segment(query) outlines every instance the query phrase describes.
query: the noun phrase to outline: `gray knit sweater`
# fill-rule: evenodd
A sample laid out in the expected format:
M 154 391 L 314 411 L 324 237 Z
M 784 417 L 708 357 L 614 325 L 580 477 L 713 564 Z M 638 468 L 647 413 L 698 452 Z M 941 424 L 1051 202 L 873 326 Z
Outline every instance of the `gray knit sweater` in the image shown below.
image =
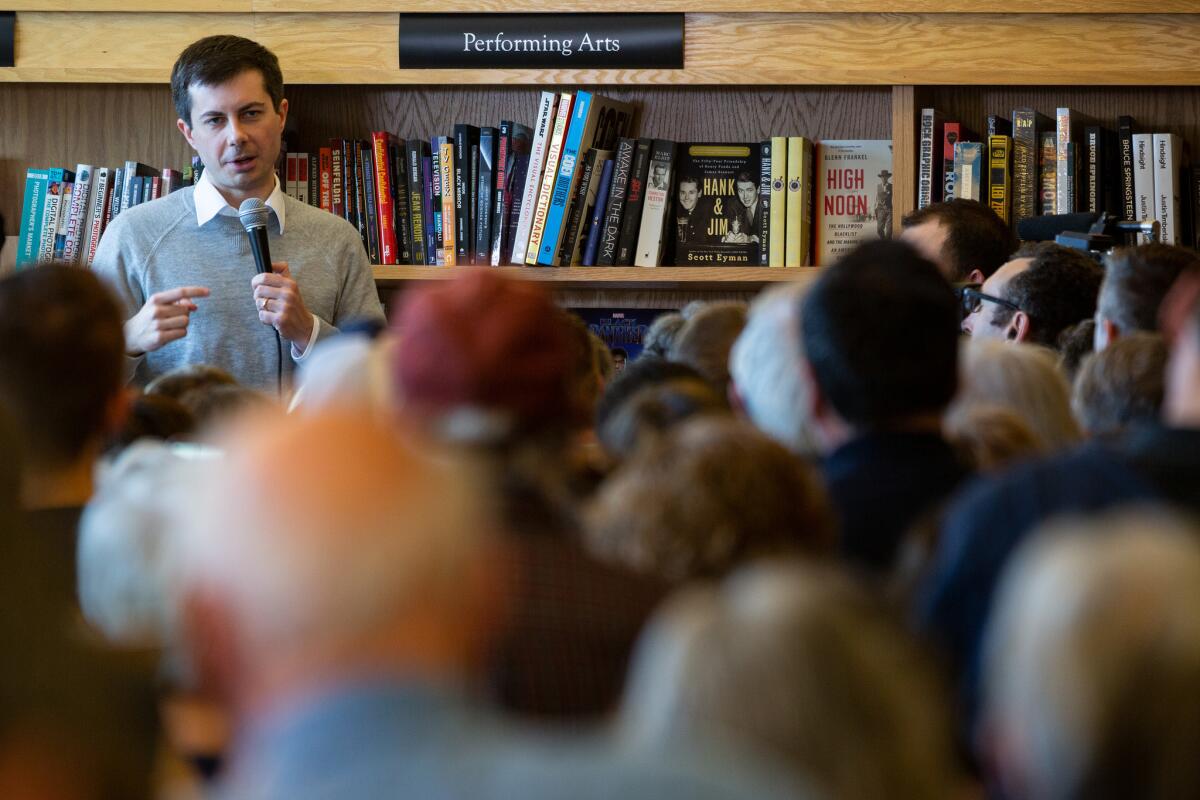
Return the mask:
M 218 215 L 201 227 L 197 226 L 192 187 L 185 187 L 163 198 L 128 209 L 117 216 L 104 233 L 94 258 L 94 268 L 116 293 L 127 318 L 133 316 L 151 294 L 181 286 L 198 285 L 211 289 L 211 296 L 195 300 L 199 308 L 192 314 L 187 335 L 137 359 L 132 380 L 139 386 L 178 366 L 204 363 L 228 370 L 241 384 L 273 393 L 278 392 L 277 371 L 281 365 L 285 390 L 295 367 L 287 340 L 278 345 L 273 328 L 259 321 L 250 283 L 256 272 L 247 237 L 237 217 Z M 272 213 L 268 227 L 272 261 L 287 261 L 307 308 L 321 320 L 319 338 L 336 334 L 338 324 L 360 319 L 383 320 L 383 313 L 367 257 L 357 231 L 343 219 L 286 196 L 286 233 L 280 236 L 277 220 Z

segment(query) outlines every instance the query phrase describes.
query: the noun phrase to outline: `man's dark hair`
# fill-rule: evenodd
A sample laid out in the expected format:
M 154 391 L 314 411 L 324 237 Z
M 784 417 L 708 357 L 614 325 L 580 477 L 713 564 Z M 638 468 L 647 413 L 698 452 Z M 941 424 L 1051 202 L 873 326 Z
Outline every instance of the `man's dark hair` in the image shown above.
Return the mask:
M 116 303 L 94 273 L 76 268 L 49 265 L 19 272 L 0 281 L 0 377 L 0 403 L 10 412 L 23 436 L 28 464 L 53 468 L 65 466 L 79 457 L 88 443 L 104 433 L 108 404 L 123 387 L 123 320 Z
M 1105 273 L 1098 302 L 1100 312 L 1124 333 L 1157 330 L 1159 307 L 1167 292 L 1183 270 L 1192 265 L 1200 264 L 1200 258 L 1195 251 L 1183 247 L 1155 243 L 1119 249 L 1105 259 Z
M 1118 339 L 1103 350 L 1085 358 L 1074 383 L 1072 402 L 1073 409 L 1082 426 L 1092 436 L 1115 434 L 1131 424 L 1154 422 L 1159 416 L 1165 392 L 1165 378 L 1168 350 L 1162 336 L 1156 333 L 1136 332 Z
M 735 177 L 735 188 L 737 183 L 748 182 L 756 185 L 757 186 L 759 182 L 750 172 L 742 170 L 738 172 Z
M 1072 325 L 1093 316 L 1104 271 L 1092 258 L 1080 251 L 1050 242 L 1042 242 L 1023 246 L 1014 257 L 1032 259 L 1030 267 L 1013 277 L 1001 291 L 1003 298 L 1017 305 L 1030 319 L 1030 342 L 1054 348 L 1061 333 Z M 997 307 L 991 323 L 999 328 L 1008 325 L 1016 311 L 1007 307 Z
M 1012 253 L 1017 250 L 1019 243 L 1011 229 L 987 206 L 975 200 L 955 199 L 950 201 L 935 203 L 907 214 L 900 220 L 903 229 L 934 221 L 942 222 L 948 229 L 945 250 L 956 271 L 956 279 L 964 279 L 971 270 L 978 269 L 987 277 L 993 274 L 999 267 L 1010 259 Z
M 679 177 L 676 185 L 681 185 L 684 183 L 694 183 L 699 191 L 701 187 L 701 179 L 698 175 L 690 174 L 686 174 Z
M 943 411 L 957 390 L 959 311 L 955 293 L 936 267 L 908 245 L 898 241 L 875 241 L 858 246 L 826 271 L 804 298 L 801 316 L 803 348 L 819 389 L 839 415 L 849 423 L 860 428 L 885 427 L 912 415 Z
M 191 44 L 181 53 L 172 70 L 171 82 L 172 98 L 177 114 L 188 126 L 192 127 L 190 90 L 191 85 L 218 86 L 250 69 L 261 73 L 265 90 L 271 99 L 274 109 L 279 112 L 283 98 L 283 76 L 277 57 L 263 46 L 249 39 L 231 35 L 208 36 Z

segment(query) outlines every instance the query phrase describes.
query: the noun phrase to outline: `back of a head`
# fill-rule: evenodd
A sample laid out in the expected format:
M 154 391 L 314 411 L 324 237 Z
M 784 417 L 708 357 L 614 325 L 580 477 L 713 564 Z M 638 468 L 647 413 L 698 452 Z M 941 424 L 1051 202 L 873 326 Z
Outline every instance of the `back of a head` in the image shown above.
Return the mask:
M 1159 308 L 1169 289 L 1184 269 L 1197 264 L 1200 258 L 1195 251 L 1182 247 L 1155 243 L 1120 249 L 1105 258 L 1105 276 L 1100 290 L 1098 303 L 1100 314 L 1119 329 L 1122 334 L 1157 330 Z
M 176 399 L 166 395 L 154 394 L 141 394 L 132 400 L 128 414 L 122 427 L 111 439 L 106 455 L 112 457 L 140 439 L 166 441 L 188 436 L 196 429 L 195 421 L 190 411 Z
M 660 358 L 667 358 L 685 321 L 683 315 L 677 312 L 661 314 L 649 326 L 643 338 L 643 355 L 656 356 Z
M 1069 382 L 1073 382 L 1084 359 L 1094 351 L 1095 331 L 1096 327 L 1094 319 L 1087 319 L 1070 326 L 1061 333 L 1056 344 L 1060 363 Z
M 861 245 L 821 275 L 802 302 L 801 325 L 805 354 L 818 386 L 835 411 L 850 424 L 861 428 L 884 427 L 911 416 L 942 412 L 954 394 L 958 378 L 959 305 L 953 291 L 934 265 L 920 257 L 912 248 L 900 242 L 878 241 Z
M 671 351 L 670 358 L 693 367 L 723 391 L 729 382 L 729 358 L 731 349 L 746 323 L 747 311 L 745 304 L 733 301 L 708 303 L 685 321 Z
M 717 587 L 682 590 L 658 612 L 639 643 L 623 708 L 623 733 L 648 748 L 673 742 L 711 739 L 752 749 L 788 764 L 825 796 L 847 800 L 886 798 L 929 800 L 954 796 L 955 773 L 945 698 L 925 660 L 901 628 L 872 597 L 843 574 L 811 564 L 778 562 L 750 565 Z
M 672 581 L 723 574 L 752 557 L 788 553 L 826 554 L 834 544 L 832 522 L 824 489 L 812 468 L 745 422 L 702 416 L 683 423 L 659 441 L 643 449 L 618 468 L 601 487 L 585 515 L 588 547 L 599 557 Z
M 1200 690 L 1200 534 L 1191 524 L 1140 508 L 1097 518 L 1054 523 L 1017 555 L 1002 584 L 986 639 L 986 731 L 996 744 L 1001 782 L 1020 788 L 1019 796 L 1051 800 L 1139 798 L 1154 800 L 1195 797 L 1200 793 L 1200 714 L 1194 701 Z
M 146 393 L 152 395 L 163 395 L 178 400 L 185 394 L 191 391 L 212 386 L 237 386 L 237 381 L 230 373 L 218 367 L 206 364 L 189 364 L 171 370 L 151 381 L 146 387 Z
M 431 443 L 350 411 L 297 416 L 242 419 L 224 438 L 225 457 L 207 466 L 179 535 L 184 594 L 218 597 L 259 663 L 303 652 L 344 653 L 346 641 L 368 642 L 404 619 L 434 619 L 449 637 L 471 609 L 470 576 L 488 548 L 487 527 L 482 516 L 483 492 L 453 459 Z M 279 465 L 297 465 L 284 480 L 262 480 L 279 472 Z
M 760 296 L 751 306 L 747 323 L 730 354 L 730 373 L 738 396 L 748 416 L 760 430 L 799 455 L 815 451 L 808 423 L 809 385 L 802 375 L 803 347 L 800 329 L 800 311 L 807 284 L 793 283 L 773 289 Z
M 1030 342 L 1054 348 L 1062 332 L 1071 326 L 1094 315 L 1104 271 L 1097 262 L 1081 251 L 1048 241 L 1024 246 L 1017 254 L 1017 258 L 1032 258 L 1029 267 L 1009 280 L 1004 293 L 1006 299 L 1016 304 L 1030 319 Z M 999 309 L 993 320 L 998 324 L 1004 324 L 1004 320 L 1013 313 L 1010 309 Z
M 604 391 L 597 404 L 596 415 L 596 426 L 598 430 L 603 429 L 610 418 L 619 413 L 624 404 L 644 388 L 675 380 L 691 380 L 704 381 L 703 376 L 691 366 L 644 354 L 630 363 L 613 381 L 606 385 Z
M 1073 387 L 1072 406 L 1083 428 L 1092 436 L 1104 436 L 1118 433 L 1130 425 L 1155 421 L 1159 418 L 1163 402 L 1165 375 L 1168 351 L 1162 336 L 1156 333 L 1139 332 L 1122 336 L 1103 350 L 1089 356 L 1082 365 Z
M 953 406 L 957 408 L 979 406 L 998 406 L 1009 409 L 1022 418 L 1036 436 L 1043 451 L 1061 450 L 1082 440 L 1082 432 L 1071 410 L 1069 386 L 1053 352 L 1046 348 L 1031 345 L 1015 347 L 1001 340 L 986 340 L 970 338 L 963 341 L 961 388 Z
M 609 456 L 620 459 L 628 458 L 640 447 L 645 446 L 687 419 L 700 415 L 726 415 L 731 412 L 727 399 L 705 380 L 697 378 L 678 378 L 644 387 L 623 403 L 618 411 L 607 418 L 603 427 L 597 428 L 597 436 Z
M 592 356 L 585 329 L 580 345 L 566 325 L 563 314 L 541 287 L 529 282 L 508 279 L 486 270 L 475 270 L 457 279 L 411 290 L 392 324 L 398 338 L 393 360 L 393 377 L 397 397 L 405 409 L 435 423 L 445 436 L 461 439 L 568 428 L 578 422 L 571 381 L 576 358 Z
M 6 406 L 23 438 L 29 466 L 59 468 L 77 459 L 88 445 L 107 431 L 112 401 L 123 389 L 122 373 L 124 353 L 123 325 L 118 306 L 93 272 L 57 265 L 19 272 L 0 281 L 0 380 L 0 405 Z
M 994 472 L 1005 468 L 1020 460 L 1034 457 L 1045 451 L 1042 440 L 1019 414 L 1010 407 L 982 404 L 953 405 L 945 418 L 943 428 L 946 438 L 968 465 L 981 472 Z
M 956 280 L 965 280 L 972 270 L 979 270 L 988 278 L 1018 250 L 1019 243 L 1011 228 L 989 207 L 978 201 L 959 199 L 935 203 L 907 214 L 900 223 L 904 229 L 934 221 L 941 223 L 948 230 L 943 253 L 954 269 Z

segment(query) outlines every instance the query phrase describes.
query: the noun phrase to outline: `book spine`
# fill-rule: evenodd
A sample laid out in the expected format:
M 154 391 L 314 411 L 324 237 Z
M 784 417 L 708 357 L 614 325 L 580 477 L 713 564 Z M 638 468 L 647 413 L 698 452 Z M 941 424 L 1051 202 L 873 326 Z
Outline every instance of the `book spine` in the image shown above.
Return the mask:
M 382 131 L 372 132 L 372 144 L 376 215 L 379 234 L 379 263 L 385 265 L 394 265 L 398 263 L 396 237 L 394 226 L 394 210 L 392 202 L 392 189 L 389 171 L 388 134 Z
M 1089 213 L 1095 213 L 1102 210 L 1102 202 L 1101 169 L 1103 154 L 1102 129 L 1097 125 L 1087 125 L 1084 130 L 1084 155 L 1085 167 L 1083 184 L 1084 188 L 1082 204 Z
M 589 183 L 595 173 L 599 151 L 592 149 L 587 153 L 580 168 L 580 179 L 567 207 L 567 215 L 564 225 L 564 231 L 560 239 L 559 251 L 554 263 L 561 266 L 571 266 L 572 254 L 583 223 Z
M 989 156 L 989 206 L 996 215 L 1007 224 L 1010 223 L 1010 168 L 1011 138 L 1006 135 L 991 135 L 988 142 Z
M 110 194 L 110 202 L 106 210 L 104 226 L 106 228 L 117 215 L 120 210 L 124 172 L 124 168 L 117 168 L 111 179 L 113 183 L 113 188 Z
M 669 188 L 672 184 L 672 172 L 674 159 L 675 143 L 665 140 L 654 140 L 638 238 L 635 266 L 646 267 L 656 267 L 660 265 L 664 236 L 664 226 L 669 204 Z
M 417 140 L 409 140 L 406 145 L 407 151 L 408 197 L 411 238 L 410 247 L 413 265 L 422 265 L 426 264 L 425 251 L 424 211 L 423 206 L 424 188 L 421 175 L 422 153 Z
M 573 239 L 570 248 L 562 256 L 563 266 L 582 266 L 587 243 L 592 228 L 591 224 L 594 214 L 605 163 L 611 163 L 613 154 L 611 150 L 594 148 L 595 154 L 592 163 L 592 167 L 585 181 L 581 175 L 579 191 L 577 195 L 579 202 L 579 223 L 575 230 L 566 232 Z
M 1025 108 L 1014 110 L 1012 117 L 1013 136 L 1012 141 L 1012 179 L 1011 183 L 1013 228 L 1037 214 L 1038 178 L 1037 112 L 1032 109 Z
M 1160 224 L 1160 243 L 1178 245 L 1183 243 L 1179 212 L 1180 200 L 1180 183 L 1179 179 L 1180 157 L 1179 136 L 1172 134 L 1161 134 L 1155 133 L 1153 137 L 1154 158 L 1155 218 Z
M 320 175 L 319 153 L 309 153 L 307 157 L 306 176 L 307 180 L 306 199 L 308 204 L 315 207 L 319 207 Z
M 490 240 L 490 255 L 489 262 L 491 266 L 501 266 L 502 246 L 507 217 L 505 213 L 507 196 L 507 183 L 509 178 L 512 125 L 511 121 L 501 121 L 496 146 L 494 194 Z
M 345 163 L 348 167 L 347 178 L 348 211 L 351 215 L 350 222 L 358 229 L 365 251 L 370 255 L 370 247 L 367 229 L 364 216 L 365 199 L 363 193 L 363 178 L 361 162 L 361 142 L 357 140 L 349 140 Z
M 444 265 L 455 266 L 457 262 L 457 253 L 454 222 L 456 199 L 454 173 L 454 144 L 446 137 L 441 137 L 439 143 L 439 158 L 440 176 L 442 183 L 443 249 Z
M 1134 162 L 1134 188 L 1136 208 L 1136 219 L 1146 221 L 1156 219 L 1154 208 L 1155 187 L 1154 182 L 1153 134 L 1133 134 Z M 1145 243 L 1151 240 L 1147 237 L 1140 235 L 1139 243 Z
M 787 137 L 771 137 L 770 181 L 771 203 L 769 207 L 769 252 L 767 264 L 771 267 L 784 267 L 786 262 L 787 194 L 787 157 L 788 152 Z
M 1189 206 L 1191 214 L 1190 240 L 1186 244 L 1195 250 L 1200 243 L 1200 167 L 1193 167 L 1188 174 L 1188 189 L 1190 201 Z
M 572 188 L 578 184 L 575 180 L 580 156 L 580 147 L 591 108 L 592 94 L 581 90 L 576 94 L 568 128 L 562 146 L 557 174 L 553 184 L 545 220 L 537 263 L 546 266 L 555 266 L 565 232 L 566 215 L 572 195 Z
M 955 146 L 956 193 L 958 198 L 978 201 L 982 202 L 982 144 L 975 142 L 966 142 L 960 141 Z
M 363 180 L 364 217 L 367 228 L 370 260 L 374 264 L 382 264 L 381 241 L 377 203 L 376 175 L 373 163 L 373 149 L 369 141 L 363 141 L 359 154 L 359 165 Z M 302 165 L 307 163 L 307 156 L 301 158 Z M 307 186 L 307 181 L 302 182 Z
M 1051 215 L 1056 213 L 1057 201 L 1057 141 L 1056 132 L 1051 130 L 1039 132 L 1039 214 L 1044 215 Z
M 613 266 L 616 262 L 622 218 L 627 196 L 635 146 L 635 141 L 625 136 L 618 140 L 609 195 L 606 205 L 602 233 L 595 264 L 602 266 Z
M 296 153 L 297 165 L 297 179 L 296 186 L 297 192 L 296 199 L 305 204 L 309 204 L 309 153 Z
M 957 173 L 955 167 L 955 145 L 961 140 L 962 126 L 959 122 L 946 121 L 943 128 L 943 201 L 949 201 L 957 198 Z
M 815 225 L 815 184 L 814 145 L 811 140 L 802 137 L 802 158 L 800 172 L 799 171 L 802 197 L 802 214 L 800 231 L 801 239 L 801 266 L 808 266 L 814 264 L 813 246 L 813 229 Z
M 94 256 L 105 227 L 106 210 L 109 206 L 113 189 L 112 172 L 109 168 L 102 167 L 95 170 L 93 179 L 94 183 L 88 227 L 88 241 L 86 251 L 83 255 L 83 265 L 90 268 L 94 260 Z
M 759 237 L 758 260 L 758 266 L 768 266 L 770 257 L 770 227 L 772 182 L 771 181 L 771 163 L 774 157 L 771 140 L 767 139 L 760 143 L 759 201 L 761 205 L 760 222 L 759 230 L 752 232 Z
M 989 138 L 994 135 L 1001 135 L 1011 137 L 1013 131 L 1011 123 L 1008 119 L 1002 116 L 994 115 L 987 115 L 986 122 L 987 134 Z
M 541 254 L 544 229 L 552 196 L 559 170 L 559 160 L 571 115 L 573 96 L 568 92 L 560 96 L 554 127 L 547 149 L 546 162 L 533 218 L 525 264 L 538 265 Z
M 65 189 L 64 185 L 68 179 L 69 172 L 61 169 L 50 169 L 42 217 L 37 257 L 37 264 L 47 264 L 53 260 L 56 236 L 59 224 L 59 216 Z
M 645 197 L 646 182 L 650 163 L 653 141 L 649 139 L 638 139 L 635 144 L 625 208 L 623 214 L 615 266 L 632 266 L 636 257 L 637 241 L 641 226 L 641 220 Z
M 285 162 L 283 183 L 282 188 L 285 195 L 295 198 L 298 197 L 297 183 L 298 175 L 298 161 L 295 153 L 288 153 L 284 155 Z
M 917 208 L 922 209 L 934 203 L 934 190 L 935 170 L 934 160 L 935 148 L 941 145 L 935 141 L 935 118 L 938 112 L 933 108 L 924 108 L 921 110 L 918 161 L 918 181 Z
M 425 229 L 425 265 L 436 266 L 436 235 L 433 225 L 433 217 L 432 156 L 427 143 L 421 141 L 421 178 L 423 198 L 423 218 Z
M 70 265 L 79 264 L 81 247 L 85 234 L 86 217 L 91 205 L 90 201 L 93 184 L 94 171 L 92 165 L 78 163 L 76 171 L 76 181 L 72 193 L 67 225 L 66 237 L 63 254 L 63 262 Z
M 147 194 L 146 201 L 151 201 L 157 199 L 161 196 L 162 188 L 162 179 L 159 175 L 154 177 L 148 178 L 146 180 L 150 188 L 149 192 Z
M 606 159 L 603 164 L 599 185 L 595 198 L 588 230 L 587 240 L 583 250 L 581 261 L 582 266 L 595 266 L 605 218 L 605 208 L 611 190 L 614 161 L 610 159 Z
M 556 112 L 558 97 L 554 92 L 542 92 L 539 102 L 539 111 L 531 147 L 528 167 L 520 203 L 520 211 L 514 233 L 510 264 L 526 264 L 526 256 L 534 212 L 538 196 L 547 153 L 554 123 L 557 117 Z
M 26 173 L 26 183 L 23 201 L 16 265 L 18 269 L 34 266 L 37 262 L 40 240 L 40 233 L 49 179 L 49 170 L 28 169 Z
M 488 265 L 491 260 L 491 236 L 494 182 L 495 178 L 494 169 L 496 150 L 496 129 L 492 127 L 482 127 L 480 131 L 479 153 L 476 177 L 476 190 L 475 229 L 473 256 L 475 264 Z
M 345 218 L 343 164 L 343 153 L 340 141 L 332 140 L 330 150 L 331 210 L 335 215 Z
M 455 126 L 454 133 L 455 214 L 455 236 L 457 263 L 463 265 L 470 264 L 469 213 L 469 194 L 471 190 L 469 183 L 470 138 L 467 126 L 460 124 Z
M 802 181 L 801 168 L 804 161 L 804 137 L 787 137 L 787 149 L 786 223 L 784 267 L 799 267 L 803 265 L 803 247 L 802 220 L 804 212 L 804 193 L 806 189 Z
M 333 183 L 332 174 L 332 147 L 321 147 L 319 151 L 319 206 L 323 211 L 333 212 L 332 195 L 332 187 Z
M 405 142 L 393 137 L 388 138 L 388 152 L 391 165 L 392 200 L 394 212 L 393 216 L 397 248 L 397 263 L 402 264 L 412 264 L 410 221 L 406 156 Z
M 432 196 L 431 217 L 433 227 L 434 263 L 438 266 L 445 266 L 445 232 L 446 228 L 442 198 L 442 185 L 440 145 L 441 136 L 433 136 L 430 142 L 431 168 L 431 192 Z
M 134 207 L 141 204 L 143 201 L 143 195 L 144 183 L 143 179 L 139 177 L 134 179 L 132 187 L 130 206 Z
M 62 186 L 62 195 L 60 200 L 56 223 L 53 250 L 51 258 L 52 263 L 63 263 L 65 250 L 72 198 L 74 194 L 74 182 L 64 182 Z
M 1137 218 L 1136 214 L 1134 182 L 1133 118 L 1128 116 L 1121 116 L 1118 120 L 1118 141 L 1120 157 L 1119 164 L 1119 176 L 1122 219 L 1133 220 Z
M 1074 213 L 1074 188 L 1071 182 L 1073 162 L 1068 158 L 1068 145 L 1072 143 L 1071 134 L 1071 109 L 1064 107 L 1059 107 L 1056 111 L 1056 132 L 1057 136 L 1056 161 L 1056 213 L 1061 214 Z
M 141 173 L 139 169 L 141 165 L 136 161 L 126 161 L 124 167 L 124 178 L 121 197 L 121 202 L 118 208 L 117 213 L 131 207 L 136 204 L 133 199 L 135 179 L 141 177 Z

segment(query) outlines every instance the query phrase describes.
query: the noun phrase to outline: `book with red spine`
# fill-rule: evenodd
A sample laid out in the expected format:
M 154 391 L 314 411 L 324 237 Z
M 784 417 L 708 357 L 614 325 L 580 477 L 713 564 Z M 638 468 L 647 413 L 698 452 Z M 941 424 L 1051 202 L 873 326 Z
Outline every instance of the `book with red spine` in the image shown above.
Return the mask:
M 319 151 L 319 208 L 332 213 L 332 147 L 321 147 Z
M 397 242 L 394 222 L 393 191 L 389 166 L 389 142 L 393 135 L 385 131 L 376 131 L 371 134 L 373 151 L 372 166 L 374 171 L 375 207 L 380 243 L 380 264 L 393 265 L 397 264 Z

